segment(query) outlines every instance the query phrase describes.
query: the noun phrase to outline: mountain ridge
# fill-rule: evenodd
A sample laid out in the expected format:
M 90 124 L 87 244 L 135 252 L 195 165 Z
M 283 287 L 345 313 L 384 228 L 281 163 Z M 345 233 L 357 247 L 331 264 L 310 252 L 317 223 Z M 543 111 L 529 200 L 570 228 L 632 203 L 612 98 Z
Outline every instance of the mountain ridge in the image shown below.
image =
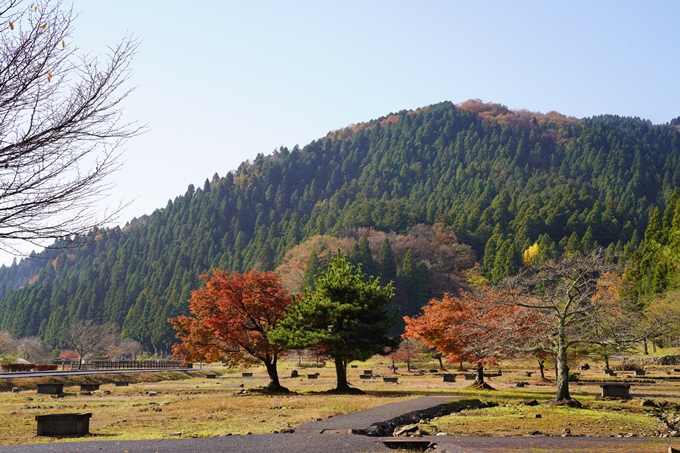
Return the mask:
M 216 267 L 238 271 L 275 268 L 293 247 L 317 235 L 345 236 L 359 228 L 406 234 L 418 224 L 451 226 L 460 240 L 473 248 L 488 279 L 496 280 L 515 271 L 521 264 L 520 253 L 537 241 L 556 252 L 601 245 L 624 256 L 639 245 L 652 206 L 664 206 L 680 182 L 680 134 L 676 125 L 651 125 L 643 120 L 607 115 L 579 120 L 553 112 L 545 114 L 507 109 L 503 105 L 468 101 L 457 106 L 449 101 L 410 111 L 405 110 L 335 131 L 302 147 L 280 148 L 270 155 L 259 154 L 222 178 L 216 174 L 199 188 L 189 185 L 186 192 L 147 216 L 134 219 L 126 227 L 95 231 L 88 237 L 69 238 L 85 245 L 74 252 L 56 249 L 40 252 L 46 260 L 26 260 L 0 270 L 0 328 L 18 336 L 39 335 L 50 345 L 59 345 L 59 328 L 79 317 L 118 324 L 124 336 L 134 338 L 157 350 L 167 350 L 174 336 L 165 319 L 183 312 L 191 290 L 200 284 L 198 275 Z

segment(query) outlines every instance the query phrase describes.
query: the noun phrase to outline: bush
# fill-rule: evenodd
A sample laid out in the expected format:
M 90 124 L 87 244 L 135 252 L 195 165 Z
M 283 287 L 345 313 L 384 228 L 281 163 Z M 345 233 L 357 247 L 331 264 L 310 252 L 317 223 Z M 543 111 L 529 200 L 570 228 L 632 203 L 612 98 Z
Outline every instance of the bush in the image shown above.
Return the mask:
M 20 363 L 3 363 L 0 367 L 6 372 L 24 372 L 31 371 L 35 364 L 26 363 L 28 364 Z
M 54 364 L 50 364 L 14 363 L 4 363 L 0 364 L 0 368 L 6 372 L 18 372 L 41 371 L 53 371 L 58 369 L 58 365 Z
M 54 371 L 58 369 L 58 365 L 54 364 L 35 364 L 34 367 L 34 371 Z

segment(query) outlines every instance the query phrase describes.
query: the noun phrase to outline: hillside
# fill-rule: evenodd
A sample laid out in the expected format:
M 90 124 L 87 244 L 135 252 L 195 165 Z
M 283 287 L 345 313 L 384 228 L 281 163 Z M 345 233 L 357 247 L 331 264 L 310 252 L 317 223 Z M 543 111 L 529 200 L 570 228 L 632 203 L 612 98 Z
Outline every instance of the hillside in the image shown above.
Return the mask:
M 49 345 L 59 344 L 59 327 L 81 317 L 120 325 L 124 336 L 135 338 L 158 350 L 167 350 L 174 337 L 166 319 L 183 311 L 191 290 L 199 286 L 199 275 L 214 267 L 243 271 L 255 268 L 274 269 L 297 244 L 319 235 L 357 238 L 357 229 L 407 235 L 416 224 L 452 226 L 458 241 L 471 246 L 489 279 L 496 280 L 517 270 L 520 253 L 538 240 L 546 250 L 587 249 L 599 244 L 626 256 L 636 249 L 647 225 L 651 206 L 663 208 L 680 181 L 680 133 L 675 125 L 653 125 L 644 120 L 607 115 L 579 120 L 552 112 L 544 115 L 511 110 L 499 105 L 469 101 L 457 106 L 446 102 L 411 111 L 404 111 L 335 131 L 301 148 L 281 148 L 270 156 L 261 155 L 221 178 L 216 174 L 200 188 L 190 185 L 185 193 L 154 212 L 122 228 L 94 231 L 90 236 L 69 239 L 86 245 L 76 249 L 52 250 L 0 270 L 0 328 L 16 336 L 41 335 Z

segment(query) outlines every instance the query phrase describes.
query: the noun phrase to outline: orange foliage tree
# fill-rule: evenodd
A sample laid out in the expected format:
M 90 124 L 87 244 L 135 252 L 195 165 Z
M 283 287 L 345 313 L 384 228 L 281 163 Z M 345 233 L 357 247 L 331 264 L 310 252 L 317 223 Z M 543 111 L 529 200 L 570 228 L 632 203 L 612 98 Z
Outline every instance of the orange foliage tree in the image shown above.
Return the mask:
M 477 373 L 474 385 L 479 387 L 490 388 L 484 381 L 484 365 L 493 363 L 502 357 L 506 357 L 527 351 L 542 333 L 539 313 L 513 304 L 518 294 L 512 292 L 488 288 L 484 288 L 474 292 L 461 292 L 457 298 L 446 293 L 442 299 L 432 299 L 423 309 L 422 314 L 414 318 L 405 317 L 406 326 L 405 337 L 418 339 L 428 346 L 434 348 L 452 362 L 459 360 L 469 360 L 477 363 Z
M 284 351 L 284 346 L 268 342 L 266 335 L 288 311 L 291 300 L 289 293 L 283 288 L 279 279 L 274 272 L 263 272 L 254 270 L 246 274 L 232 273 L 215 269 L 212 274 L 201 275 L 206 283 L 205 287 L 192 292 L 189 302 L 191 316 L 179 316 L 168 320 L 177 331 L 176 335 L 182 342 L 173 345 L 173 355 L 187 361 L 221 361 L 231 367 L 248 366 L 263 362 L 270 378 L 269 391 L 288 391 L 279 382 L 277 367 L 277 360 Z

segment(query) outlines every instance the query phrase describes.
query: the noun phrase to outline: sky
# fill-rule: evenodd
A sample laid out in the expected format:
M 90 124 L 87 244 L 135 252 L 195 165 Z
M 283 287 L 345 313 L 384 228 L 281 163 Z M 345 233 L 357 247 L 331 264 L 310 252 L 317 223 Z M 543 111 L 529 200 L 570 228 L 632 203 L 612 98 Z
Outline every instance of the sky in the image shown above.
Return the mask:
M 170 0 L 73 0 L 73 9 L 79 13 L 71 40 L 83 52 L 104 55 L 128 33 L 142 40 L 132 66 L 132 84 L 137 88 L 123 103 L 125 120 L 148 124 L 148 132 L 126 143 L 122 169 L 110 177 L 115 185 L 102 211 L 123 201 L 131 204 L 121 213 L 118 224 L 154 211 L 185 192 L 189 183 L 199 187 L 216 172 L 221 176 L 260 153 L 268 154 L 280 146 L 303 146 L 333 130 L 395 112 L 445 101 L 459 103 L 472 98 L 545 113 L 552 110 L 579 118 L 603 114 L 641 117 L 662 124 L 680 115 L 680 59 L 677 45 L 680 41 L 680 2 L 674 1 L 437 1 L 254 1 L 181 2 Z M 11 262 L 12 256 L 4 256 L 0 262 Z

